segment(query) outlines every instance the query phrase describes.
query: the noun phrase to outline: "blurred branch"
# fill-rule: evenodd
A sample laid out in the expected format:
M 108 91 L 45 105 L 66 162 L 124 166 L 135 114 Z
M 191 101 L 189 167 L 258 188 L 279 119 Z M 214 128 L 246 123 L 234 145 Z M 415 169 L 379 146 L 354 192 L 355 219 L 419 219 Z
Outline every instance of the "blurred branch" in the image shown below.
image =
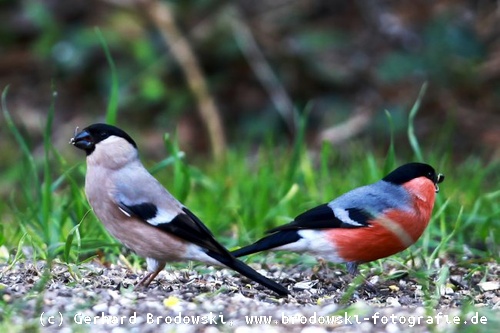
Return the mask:
M 383 38 L 388 38 L 392 42 L 396 42 L 401 46 L 408 50 L 414 50 L 421 47 L 422 42 L 417 34 L 405 26 L 400 17 L 395 13 L 391 12 L 390 6 L 384 1 L 377 0 L 369 1 L 356 0 L 356 4 L 366 23 Z
M 317 140 L 317 144 L 320 144 L 325 141 L 334 144 L 338 144 L 346 141 L 362 132 L 368 125 L 372 116 L 371 112 L 367 109 L 362 108 L 355 112 L 356 113 L 344 122 L 324 130 L 318 135 Z
M 154 24 L 161 34 L 167 44 L 169 44 L 173 55 L 176 59 L 186 76 L 187 82 L 197 101 L 199 114 L 207 128 L 213 155 L 216 159 L 221 159 L 226 149 L 226 142 L 223 125 L 217 108 L 214 100 L 209 92 L 207 83 L 197 60 L 187 40 L 176 25 L 174 16 L 170 7 L 166 2 L 155 0 L 127 0 L 123 1 L 111 0 L 104 0 L 117 5 L 138 8 L 142 9 L 149 20 Z
M 297 128 L 297 119 L 298 113 L 293 104 L 285 89 L 274 73 L 271 67 L 266 60 L 255 39 L 247 23 L 237 7 L 229 4 L 228 9 L 229 14 L 227 16 L 232 27 L 236 40 L 244 55 L 249 63 L 255 74 L 270 97 L 272 102 L 286 124 L 290 133 L 294 138 Z

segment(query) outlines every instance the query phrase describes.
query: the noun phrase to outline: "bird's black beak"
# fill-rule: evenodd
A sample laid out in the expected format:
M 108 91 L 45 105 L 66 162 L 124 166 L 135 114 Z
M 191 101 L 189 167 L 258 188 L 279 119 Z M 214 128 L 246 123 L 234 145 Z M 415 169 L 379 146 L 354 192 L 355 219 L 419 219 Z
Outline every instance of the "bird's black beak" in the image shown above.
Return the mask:
M 435 184 L 436 193 L 439 192 L 439 187 L 440 186 L 436 185 L 444 181 L 445 176 L 443 174 L 439 173 L 436 177 Z
M 72 144 L 76 147 L 80 149 L 84 150 L 88 153 L 92 152 L 95 148 L 95 144 L 91 134 L 84 130 L 72 137 L 70 140 L 70 144 Z

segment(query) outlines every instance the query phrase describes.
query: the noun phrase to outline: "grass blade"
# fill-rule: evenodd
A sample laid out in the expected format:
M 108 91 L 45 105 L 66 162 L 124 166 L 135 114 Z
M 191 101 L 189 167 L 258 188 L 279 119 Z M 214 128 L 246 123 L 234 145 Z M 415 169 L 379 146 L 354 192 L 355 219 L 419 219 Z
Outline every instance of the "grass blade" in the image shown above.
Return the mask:
M 418 140 L 416 137 L 414 129 L 414 120 L 419 109 L 423 98 L 425 94 L 428 85 L 426 81 L 422 86 L 420 90 L 419 94 L 409 114 L 408 133 L 408 138 L 411 146 L 416 157 L 419 162 L 423 162 L 423 157 Z
M 385 161 L 384 170 L 384 174 L 387 174 L 394 169 L 395 165 L 395 158 L 394 137 L 394 129 L 393 124 L 392 117 L 389 111 L 385 109 L 385 113 L 387 117 L 389 125 L 390 137 L 390 142 L 388 150 Z
M 303 146 L 304 148 L 305 137 L 307 122 L 307 118 L 310 113 L 312 109 L 312 103 L 309 103 L 306 107 L 303 113 L 299 118 L 298 130 L 294 142 L 292 155 L 291 159 L 283 187 L 280 193 L 284 193 L 286 191 L 291 187 L 294 182 L 294 178 L 297 172 L 300 168 L 301 157 L 304 152 Z
M 1 103 L 2 109 L 7 126 L 10 131 L 13 135 L 28 163 L 31 170 L 30 174 L 34 176 L 34 183 L 32 184 L 35 189 L 39 188 L 39 182 L 38 175 L 36 171 L 36 164 L 29 147 L 27 141 L 23 137 L 19 130 L 16 126 L 8 110 L 6 100 L 7 95 L 9 87 L 8 85 L 2 92 Z
M 119 83 L 115 64 L 106 41 L 101 31 L 98 27 L 95 27 L 95 31 L 98 37 L 104 52 L 111 71 L 111 88 L 109 100 L 107 109 L 106 114 L 106 123 L 114 125 L 116 123 L 118 110 L 119 92 Z
M 45 235 L 45 241 L 49 249 L 51 244 L 57 242 L 57 233 L 58 231 L 56 225 L 51 223 L 52 199 L 52 193 L 51 154 L 50 154 L 52 146 L 51 141 L 51 134 L 55 108 L 55 99 L 57 95 L 53 86 L 52 89 L 53 92 L 52 99 L 47 118 L 43 136 L 44 150 L 43 173 L 43 179 L 41 195 L 41 209 L 42 217 L 41 221 Z M 54 254 L 49 252 L 47 256 L 52 259 Z

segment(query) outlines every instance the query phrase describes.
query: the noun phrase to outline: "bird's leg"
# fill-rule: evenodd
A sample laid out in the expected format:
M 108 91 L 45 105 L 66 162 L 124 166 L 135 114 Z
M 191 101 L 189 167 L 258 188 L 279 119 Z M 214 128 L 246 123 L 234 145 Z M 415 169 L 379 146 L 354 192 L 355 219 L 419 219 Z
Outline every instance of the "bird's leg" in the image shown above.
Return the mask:
M 312 270 L 314 275 L 321 281 L 326 284 L 329 284 L 330 270 L 328 266 L 328 261 L 327 261 L 322 258 L 317 258 L 318 265 L 315 265 Z M 320 272 L 323 272 L 320 277 Z
M 320 257 L 318 258 L 317 259 L 318 265 L 315 265 L 312 270 L 315 275 L 317 275 L 320 271 L 324 271 L 325 275 L 328 276 L 330 271 L 328 265 L 328 261 L 324 260 L 324 259 Z
M 347 270 L 354 278 L 358 273 L 358 264 L 355 262 L 347 262 L 346 264 Z M 363 285 L 364 283 L 366 289 L 371 292 L 377 294 L 377 289 L 374 284 L 367 280 L 365 276 L 361 276 L 363 277 Z
M 141 286 L 143 286 L 145 281 L 154 273 L 152 272 L 148 272 L 136 285 L 134 288 L 134 290 L 136 290 Z
M 163 268 L 163 267 L 154 271 L 148 272 L 140 281 L 135 287 L 134 290 L 136 290 L 140 287 L 143 286 L 141 287 L 147 288 L 149 285 L 156 277 Z
M 347 262 L 346 265 L 347 270 L 353 277 L 357 275 L 358 271 L 358 264 L 355 262 Z
M 328 265 L 328 261 L 327 261 L 322 258 L 317 258 L 319 265 L 319 270 L 324 270 L 327 275 L 330 271 Z
M 160 271 L 164 269 L 166 263 L 153 258 L 146 258 L 147 266 L 148 273 L 144 276 L 134 289 L 138 289 L 140 285 L 141 286 L 145 287 L 144 288 L 148 287 L 150 283 L 154 280 L 159 273 Z

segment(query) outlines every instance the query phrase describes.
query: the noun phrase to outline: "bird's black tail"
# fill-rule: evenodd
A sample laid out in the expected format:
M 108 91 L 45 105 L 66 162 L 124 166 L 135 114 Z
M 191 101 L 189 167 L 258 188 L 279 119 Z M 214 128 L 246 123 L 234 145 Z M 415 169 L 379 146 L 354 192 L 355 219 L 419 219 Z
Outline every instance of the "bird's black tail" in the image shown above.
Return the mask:
M 289 294 L 289 291 L 283 286 L 278 283 L 271 280 L 263 276 L 241 261 L 235 258 L 231 255 L 222 254 L 214 252 L 209 250 L 207 253 L 209 256 L 215 259 L 226 266 L 234 270 L 250 279 L 257 282 L 262 285 L 272 290 L 281 296 L 285 296 Z
M 271 249 L 295 242 L 301 238 L 296 230 L 286 230 L 280 231 L 265 237 L 259 240 L 253 244 L 246 246 L 231 252 L 231 254 L 237 257 L 248 255 L 254 253 Z

